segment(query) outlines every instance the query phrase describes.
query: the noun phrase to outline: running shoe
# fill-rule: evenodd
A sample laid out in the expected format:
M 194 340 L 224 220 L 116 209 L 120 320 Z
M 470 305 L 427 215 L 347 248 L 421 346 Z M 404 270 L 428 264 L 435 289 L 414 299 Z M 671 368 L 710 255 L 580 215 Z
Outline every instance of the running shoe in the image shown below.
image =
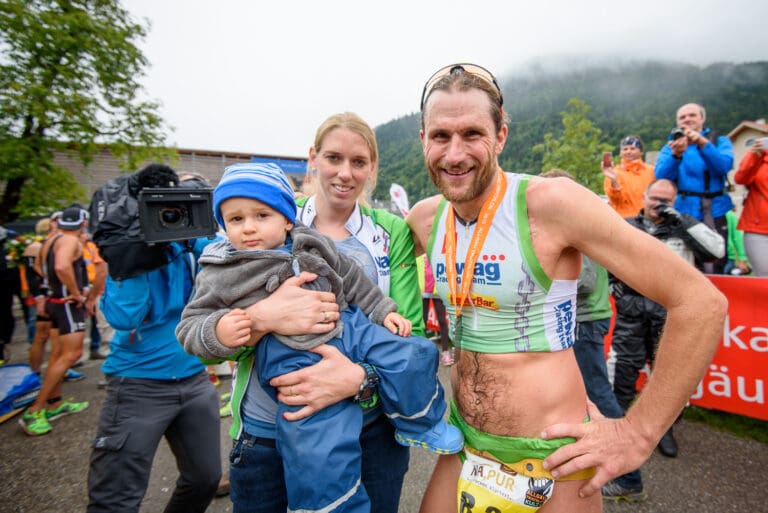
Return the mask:
M 441 352 L 441 354 L 440 361 L 443 366 L 452 366 L 454 363 L 454 358 L 451 351 L 450 350 L 446 350 Z
M 397 442 L 402 445 L 407 446 L 421 447 L 437 454 L 454 454 L 460 452 L 463 446 L 463 435 L 456 427 L 448 424 L 443 419 L 428 431 L 421 433 L 414 433 L 408 432 L 398 429 L 395 432 L 395 437 Z
M 231 402 L 227 402 L 220 408 L 219 413 L 221 418 L 223 418 L 228 417 L 232 415 Z
M 214 373 L 209 373 L 209 379 L 214 386 L 216 387 L 220 386 L 220 380 L 218 376 Z
M 638 490 L 625 488 L 614 480 L 610 481 L 602 487 L 602 496 L 603 500 L 619 502 L 623 501 L 630 503 L 640 503 L 645 502 L 648 498 L 647 493 L 640 489 Z
M 19 423 L 26 433 L 31 436 L 38 436 L 48 434 L 52 429 L 52 427 L 46 416 L 44 408 L 35 412 L 30 412 L 26 409 L 19 420 Z
M 66 371 L 64 378 L 64 381 L 71 382 L 79 381 L 84 379 L 85 377 L 83 374 L 73 370 L 71 368 Z
M 69 400 L 62 401 L 58 407 L 52 410 L 45 409 L 45 415 L 49 422 L 70 414 L 77 413 L 84 411 L 89 405 L 88 401 L 80 402 L 73 402 Z

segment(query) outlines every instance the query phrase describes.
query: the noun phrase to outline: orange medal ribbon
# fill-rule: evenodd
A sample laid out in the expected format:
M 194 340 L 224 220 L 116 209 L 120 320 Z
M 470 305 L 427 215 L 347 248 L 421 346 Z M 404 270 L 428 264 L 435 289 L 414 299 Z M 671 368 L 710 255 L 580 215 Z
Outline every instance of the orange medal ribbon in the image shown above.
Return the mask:
M 505 172 L 499 172 L 493 191 L 484 201 L 478 218 L 476 227 L 468 248 L 464 267 L 461 279 L 461 292 L 457 295 L 456 245 L 457 236 L 455 225 L 455 212 L 453 208 L 448 210 L 446 220 L 446 239 L 445 243 L 446 261 L 446 276 L 450 293 L 449 299 L 452 305 L 456 306 L 453 334 L 453 341 L 458 345 L 460 341 L 462 330 L 462 321 L 461 317 L 463 306 L 468 303 L 469 294 L 474 274 L 474 268 L 491 226 L 492 221 L 506 191 L 507 179 Z

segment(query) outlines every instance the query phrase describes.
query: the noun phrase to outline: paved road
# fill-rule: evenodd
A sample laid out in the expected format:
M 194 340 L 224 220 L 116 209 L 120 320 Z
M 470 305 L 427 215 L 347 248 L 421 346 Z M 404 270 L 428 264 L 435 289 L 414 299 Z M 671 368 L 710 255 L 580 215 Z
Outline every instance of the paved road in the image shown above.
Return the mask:
M 680 456 L 673 460 L 655 454 L 643 468 L 649 501 L 641 505 L 606 504 L 605 513 L 674 513 L 678 512 L 721 513 L 768 512 L 765 471 L 768 466 L 768 446 L 757 442 L 742 440 L 700 424 L 682 421 L 676 430 L 680 447 Z M 64 385 L 65 395 L 92 402 L 87 412 L 57 420 L 51 434 L 36 439 L 23 434 L 16 417 L 0 425 L 2 452 L 0 460 L 0 513 L 72 513 L 84 511 L 87 502 L 86 479 L 90 446 L 104 392 L 95 386 L 100 377 L 99 362 L 87 361 L 80 369 L 87 377 L 84 381 Z M 148 490 L 141 513 L 161 513 L 177 477 L 173 458 L 164 442 L 156 456 Z M 400 508 L 400 513 L 416 513 L 424 489 L 434 462 L 434 456 L 422 450 L 413 449 Z M 27 343 L 17 339 L 11 346 L 13 362 L 26 361 Z M 232 512 L 231 502 L 224 498 L 215 500 L 208 509 L 208 513 Z M 230 444 L 225 432 L 230 422 L 227 418 L 222 425 L 223 466 Z M 440 374 L 444 384 L 448 374 L 442 367 Z M 21 337 L 21 323 L 17 323 L 16 334 Z

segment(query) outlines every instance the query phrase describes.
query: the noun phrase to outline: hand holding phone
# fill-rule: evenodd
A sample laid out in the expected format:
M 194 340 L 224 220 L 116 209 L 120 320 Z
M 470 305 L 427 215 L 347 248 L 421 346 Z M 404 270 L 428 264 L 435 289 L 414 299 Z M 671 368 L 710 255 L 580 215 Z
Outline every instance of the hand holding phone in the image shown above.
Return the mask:
M 760 137 L 762 138 L 750 139 L 746 141 L 745 146 L 753 151 L 764 151 L 768 150 L 768 137 Z
M 612 156 L 611 152 L 604 152 L 603 155 L 602 166 L 605 167 L 612 167 Z

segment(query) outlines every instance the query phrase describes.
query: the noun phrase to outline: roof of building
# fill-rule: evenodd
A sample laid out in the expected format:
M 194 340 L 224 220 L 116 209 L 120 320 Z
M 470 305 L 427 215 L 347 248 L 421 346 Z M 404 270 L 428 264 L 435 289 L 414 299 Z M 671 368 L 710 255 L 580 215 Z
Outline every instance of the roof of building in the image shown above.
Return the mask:
M 746 129 L 751 129 L 759 131 L 768 134 L 768 124 L 764 123 L 766 121 L 761 119 L 756 121 L 743 121 L 729 133 L 728 132 L 728 137 L 733 140 L 740 133 Z

